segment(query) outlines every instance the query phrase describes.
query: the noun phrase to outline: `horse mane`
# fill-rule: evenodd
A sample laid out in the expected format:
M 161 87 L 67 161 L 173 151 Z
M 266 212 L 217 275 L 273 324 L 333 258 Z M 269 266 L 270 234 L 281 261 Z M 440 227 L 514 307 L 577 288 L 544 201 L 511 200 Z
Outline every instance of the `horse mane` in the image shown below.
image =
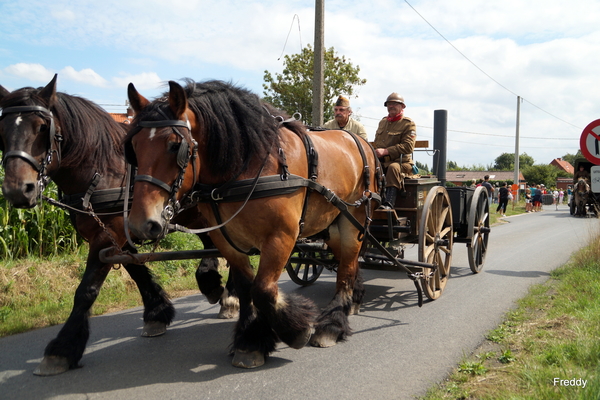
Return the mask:
M 93 163 L 92 167 L 101 173 L 120 164 L 116 163 L 115 160 L 124 156 L 121 142 L 126 132 L 126 128 L 118 123 L 106 112 L 96 104 L 86 99 L 57 91 L 55 103 L 49 108 L 55 118 L 55 123 L 60 126 L 63 137 L 61 167 L 75 167 L 89 161 Z M 25 87 L 12 92 L 4 98 L 0 104 L 1 108 L 24 105 L 41 105 L 48 107 L 46 100 L 39 96 L 40 88 Z
M 202 133 L 206 137 L 205 146 L 208 168 L 213 176 L 223 179 L 228 179 L 242 173 L 254 156 L 261 160 L 268 154 L 280 147 L 280 122 L 290 118 L 284 112 L 263 101 L 255 94 L 245 89 L 223 81 L 213 80 L 198 82 L 185 78 L 183 87 L 188 99 L 188 107 L 194 112 Z M 133 124 L 140 120 L 165 119 L 159 116 L 158 109 L 173 115 L 168 108 L 168 91 L 156 99 L 137 116 Z M 305 127 L 298 120 L 284 123 L 284 126 L 300 136 L 304 135 Z

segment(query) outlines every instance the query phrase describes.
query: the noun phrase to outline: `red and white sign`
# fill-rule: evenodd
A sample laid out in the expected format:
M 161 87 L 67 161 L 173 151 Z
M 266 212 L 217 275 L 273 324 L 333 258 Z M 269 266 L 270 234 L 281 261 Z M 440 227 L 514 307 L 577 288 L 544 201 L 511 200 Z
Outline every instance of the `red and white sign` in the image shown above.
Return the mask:
M 584 129 L 580 138 L 580 148 L 582 153 L 587 160 L 597 165 L 600 165 L 600 119 L 594 121 L 587 125 L 585 129 Z

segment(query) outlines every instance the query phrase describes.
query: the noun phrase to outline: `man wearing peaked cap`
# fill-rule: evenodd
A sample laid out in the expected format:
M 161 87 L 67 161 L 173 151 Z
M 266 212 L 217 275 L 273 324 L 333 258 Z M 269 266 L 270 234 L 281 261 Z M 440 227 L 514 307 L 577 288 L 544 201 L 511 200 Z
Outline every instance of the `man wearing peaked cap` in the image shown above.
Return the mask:
M 413 120 L 408 117 L 404 116 L 405 103 L 403 97 L 394 92 L 389 95 L 384 103 L 388 111 L 388 115 L 381 120 L 378 126 L 373 146 L 386 172 L 386 184 L 383 203 L 380 208 L 385 209 L 390 209 L 394 208 L 398 190 L 403 188 L 403 181 L 405 177 L 413 175 L 414 162 L 412 158 L 416 140 L 416 125 Z
M 324 128 L 332 130 L 339 130 L 341 129 L 349 131 L 367 140 L 367 135 L 364 126 L 359 122 L 350 117 L 352 113 L 352 110 L 348 99 L 340 95 L 337 100 L 334 107 L 334 118 L 324 124 Z

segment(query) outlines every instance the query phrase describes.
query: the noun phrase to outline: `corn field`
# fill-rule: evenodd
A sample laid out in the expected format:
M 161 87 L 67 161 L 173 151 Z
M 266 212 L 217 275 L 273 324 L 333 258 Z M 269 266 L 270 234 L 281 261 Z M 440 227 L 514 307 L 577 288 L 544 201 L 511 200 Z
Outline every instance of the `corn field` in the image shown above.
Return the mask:
M 70 218 L 67 212 L 45 202 L 39 203 L 37 207 L 30 209 L 17 209 L 9 205 L 5 198 L 0 195 L 0 257 L 4 260 L 8 259 L 12 260 L 30 257 L 45 257 L 68 253 L 76 252 L 84 241 L 75 231 L 70 222 Z M 57 187 L 52 183 L 46 188 L 45 195 L 57 199 Z M 4 170 L 0 170 L 0 181 L 4 180 Z

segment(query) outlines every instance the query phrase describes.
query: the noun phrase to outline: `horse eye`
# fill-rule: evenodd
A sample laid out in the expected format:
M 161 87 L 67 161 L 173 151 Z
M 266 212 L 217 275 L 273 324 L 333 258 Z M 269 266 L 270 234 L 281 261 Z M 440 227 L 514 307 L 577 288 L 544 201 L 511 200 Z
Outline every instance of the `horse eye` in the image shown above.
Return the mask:
M 168 152 L 171 153 L 177 153 L 179 150 L 181 146 L 181 143 L 179 142 L 169 142 L 168 147 Z
M 40 132 L 46 132 L 48 129 L 48 125 L 46 124 L 41 124 L 39 128 Z

